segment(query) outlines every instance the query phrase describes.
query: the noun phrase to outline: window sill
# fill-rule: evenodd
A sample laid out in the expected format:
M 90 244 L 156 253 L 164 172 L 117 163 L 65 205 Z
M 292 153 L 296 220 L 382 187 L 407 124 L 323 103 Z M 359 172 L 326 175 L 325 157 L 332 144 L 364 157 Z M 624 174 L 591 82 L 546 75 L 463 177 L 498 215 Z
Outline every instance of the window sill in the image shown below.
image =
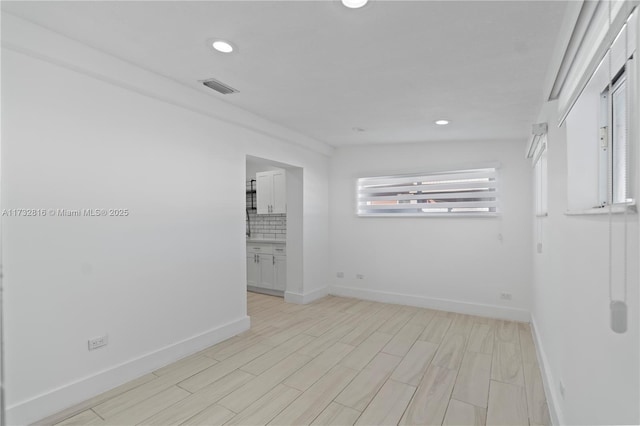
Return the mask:
M 451 214 L 443 213 L 419 214 L 404 214 L 400 213 L 392 214 L 356 214 L 357 217 L 362 218 L 397 218 L 401 217 L 408 218 L 431 218 L 435 217 L 442 218 L 468 218 L 472 217 L 476 218 L 481 217 L 489 217 L 494 218 L 500 216 L 501 213 L 493 212 L 491 213 L 455 213 Z
M 609 213 L 614 214 L 622 214 L 626 213 L 637 214 L 637 208 L 635 202 L 627 205 L 620 205 L 608 206 L 593 208 L 582 210 L 573 210 L 565 212 L 565 215 L 569 216 L 592 215 L 608 215 Z

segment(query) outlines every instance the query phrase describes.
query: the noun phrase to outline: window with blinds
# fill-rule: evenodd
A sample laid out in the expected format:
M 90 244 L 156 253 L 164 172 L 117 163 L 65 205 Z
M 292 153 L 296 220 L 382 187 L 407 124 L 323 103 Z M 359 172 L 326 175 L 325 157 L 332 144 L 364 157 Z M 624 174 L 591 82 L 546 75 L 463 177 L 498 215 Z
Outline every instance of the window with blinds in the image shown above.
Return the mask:
M 483 168 L 432 173 L 360 178 L 357 182 L 357 212 L 359 216 L 491 216 L 498 213 L 498 193 L 496 168 Z

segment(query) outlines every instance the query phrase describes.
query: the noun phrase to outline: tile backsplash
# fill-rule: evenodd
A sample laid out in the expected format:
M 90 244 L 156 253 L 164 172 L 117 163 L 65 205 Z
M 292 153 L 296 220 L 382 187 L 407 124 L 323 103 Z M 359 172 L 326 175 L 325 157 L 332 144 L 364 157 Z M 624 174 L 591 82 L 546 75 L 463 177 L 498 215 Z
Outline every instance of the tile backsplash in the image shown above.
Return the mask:
M 257 206 L 255 194 L 250 192 L 251 186 L 249 181 L 246 182 L 246 208 L 248 209 L 250 221 L 251 238 L 277 239 L 286 239 L 286 214 L 276 214 L 258 215 L 256 209 L 251 209 L 253 196 L 253 206 Z M 253 187 L 255 190 L 255 181 Z

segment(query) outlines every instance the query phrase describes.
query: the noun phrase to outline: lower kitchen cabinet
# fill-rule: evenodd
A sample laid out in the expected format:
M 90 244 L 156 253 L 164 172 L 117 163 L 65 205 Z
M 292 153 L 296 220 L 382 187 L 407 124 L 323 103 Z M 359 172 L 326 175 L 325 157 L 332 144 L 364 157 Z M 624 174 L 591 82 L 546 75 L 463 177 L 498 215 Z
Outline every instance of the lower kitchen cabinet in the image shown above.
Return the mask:
M 260 280 L 260 272 L 259 265 L 257 259 L 258 254 L 252 253 L 248 253 L 247 258 L 247 287 L 257 287 Z
M 263 290 L 269 294 L 273 294 L 282 295 L 286 289 L 286 254 L 284 244 L 276 243 L 247 243 L 247 287 L 251 290 L 258 291 Z
M 279 290 L 284 292 L 286 289 L 286 256 L 282 256 L 274 255 L 274 268 L 275 276 L 274 285 L 274 289 Z
M 274 289 L 275 275 L 275 269 L 274 256 L 271 254 L 258 254 L 258 261 L 260 273 L 260 280 L 258 286 L 263 288 L 270 289 Z

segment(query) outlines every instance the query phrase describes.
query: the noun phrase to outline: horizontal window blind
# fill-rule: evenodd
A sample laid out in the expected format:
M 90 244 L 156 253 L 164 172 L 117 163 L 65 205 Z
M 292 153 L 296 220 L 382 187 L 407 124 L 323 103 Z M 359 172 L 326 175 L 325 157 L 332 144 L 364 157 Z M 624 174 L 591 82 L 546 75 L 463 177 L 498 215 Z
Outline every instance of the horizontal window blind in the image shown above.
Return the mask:
M 359 216 L 425 216 L 436 215 L 459 216 L 496 215 L 498 211 L 498 199 L 497 174 L 495 168 L 476 169 L 406 175 L 359 178 L 357 184 L 357 212 Z

